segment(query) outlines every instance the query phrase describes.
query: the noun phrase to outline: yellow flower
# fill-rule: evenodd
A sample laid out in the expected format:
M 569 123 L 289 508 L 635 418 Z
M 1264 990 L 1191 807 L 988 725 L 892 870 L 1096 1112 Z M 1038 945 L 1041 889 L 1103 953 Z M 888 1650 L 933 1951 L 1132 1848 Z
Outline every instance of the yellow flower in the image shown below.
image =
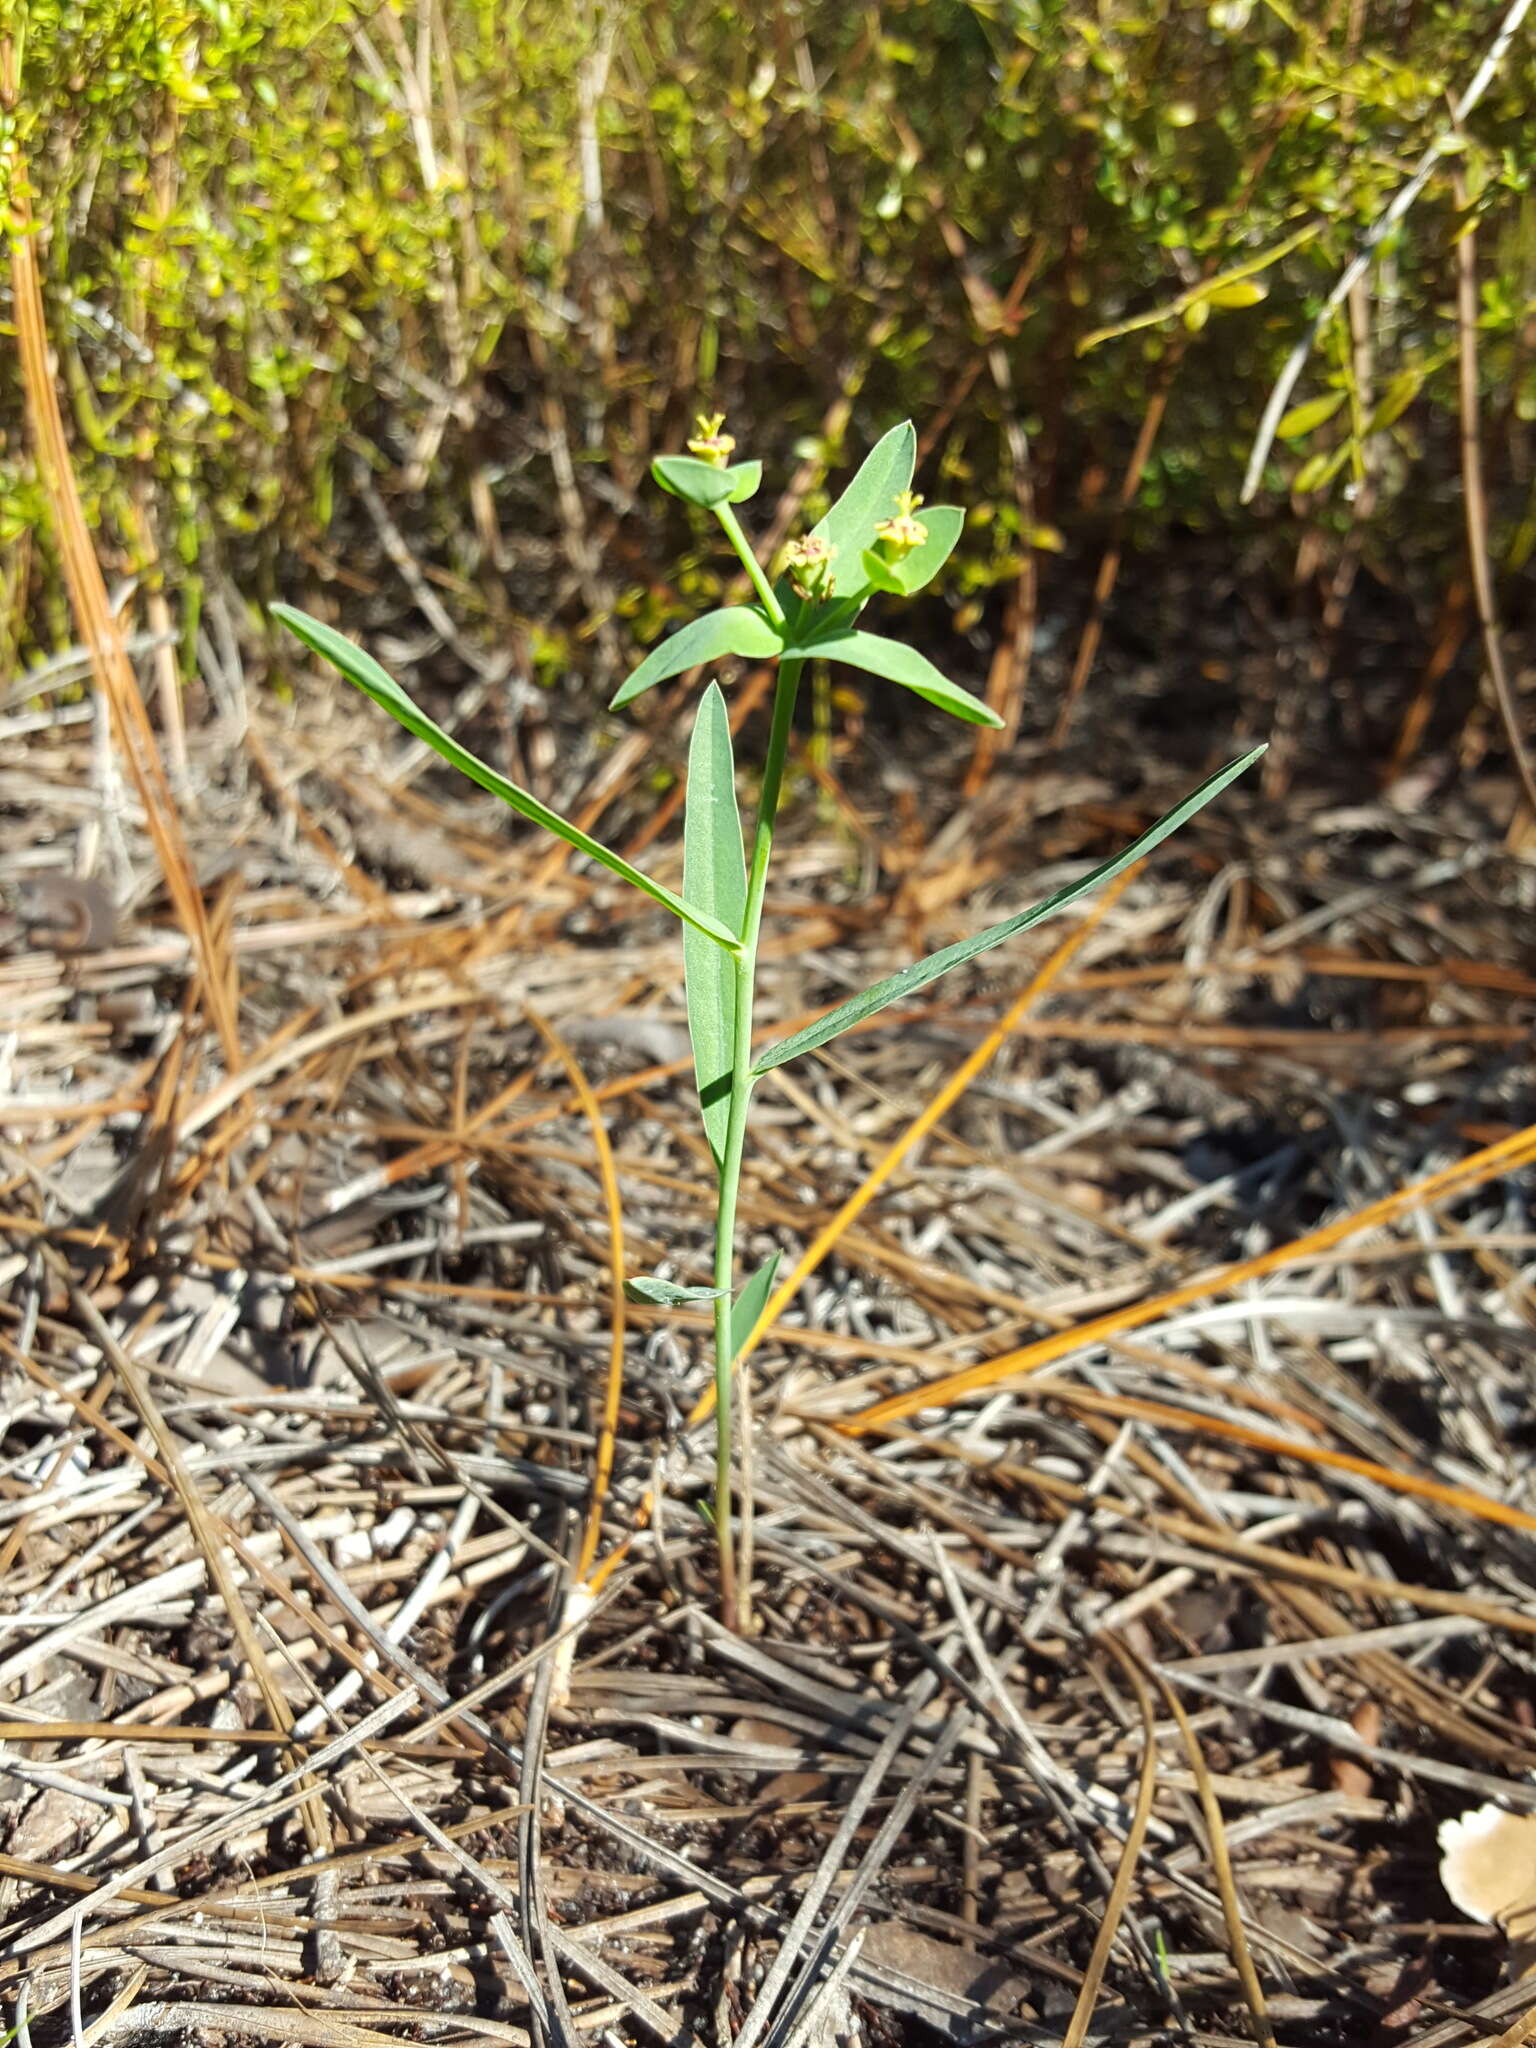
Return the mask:
M 697 415 L 694 435 L 686 444 L 689 453 L 712 466 L 722 468 L 726 467 L 736 444 L 733 436 L 724 432 L 724 413 L 711 415 Z
M 879 551 L 886 562 L 899 562 L 928 539 L 928 529 L 914 516 L 924 500 L 917 494 L 907 491 L 898 496 L 896 515 L 877 524 L 875 531 Z

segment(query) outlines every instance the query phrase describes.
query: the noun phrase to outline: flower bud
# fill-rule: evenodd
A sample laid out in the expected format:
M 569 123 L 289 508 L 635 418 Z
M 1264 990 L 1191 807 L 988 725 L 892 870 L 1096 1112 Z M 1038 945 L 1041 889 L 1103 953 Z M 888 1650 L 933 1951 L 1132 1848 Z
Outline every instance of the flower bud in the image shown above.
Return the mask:
M 831 571 L 837 549 L 813 534 L 791 542 L 784 552 L 784 565 L 796 594 L 805 599 L 826 600 L 834 593 L 834 581 Z

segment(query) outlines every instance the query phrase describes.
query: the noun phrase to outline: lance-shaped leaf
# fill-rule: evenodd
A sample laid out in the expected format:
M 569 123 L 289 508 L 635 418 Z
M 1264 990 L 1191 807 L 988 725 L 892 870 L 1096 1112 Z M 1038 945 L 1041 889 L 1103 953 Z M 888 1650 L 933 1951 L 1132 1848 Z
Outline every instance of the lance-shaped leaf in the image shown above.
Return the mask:
M 623 1290 L 627 1298 L 637 1303 L 660 1308 L 668 1308 L 698 1304 L 719 1299 L 726 1290 L 718 1288 L 677 1284 L 652 1276 L 641 1276 L 623 1281 Z
M 1302 438 L 1332 418 L 1345 402 L 1347 393 L 1341 391 L 1301 403 L 1282 416 L 1275 430 L 1277 438 L 1289 440 Z
M 688 898 L 729 930 L 740 933 L 745 919 L 747 881 L 742 834 L 735 788 L 732 742 L 725 701 L 717 684 L 710 682 L 699 705 L 689 752 L 684 834 L 684 891 Z M 731 1103 L 730 1091 L 737 1012 L 735 960 L 706 939 L 689 930 L 683 935 L 687 1010 L 704 1126 L 717 1167 L 724 1156 Z
M 473 755 L 414 704 L 403 689 L 373 658 L 333 628 L 295 608 L 275 603 L 269 611 L 303 642 L 388 711 L 405 728 L 455 768 L 518 812 L 613 872 L 683 920 L 689 930 L 705 936 L 714 947 L 737 950 L 738 934 L 702 910 L 696 909 Z
M 755 460 L 722 468 L 686 454 L 657 457 L 652 464 L 653 478 L 669 493 L 702 507 L 712 508 L 721 504 L 743 502 L 755 494 L 761 483 L 762 462 Z
M 900 561 L 888 563 L 876 548 L 865 549 L 862 568 L 868 581 L 876 589 L 895 595 L 910 596 L 927 586 L 941 570 L 957 543 L 964 524 L 965 512 L 959 507 L 938 506 L 921 509 L 915 516 L 926 531 L 926 539 Z
M 1263 755 L 1262 745 L 1217 772 L 1119 854 L 1030 909 L 972 937 L 944 948 L 849 1000 L 792 1037 L 768 1047 L 756 1063 L 753 1075 L 760 1075 L 820 1045 L 890 1005 L 901 1002 L 949 971 L 1040 923 L 1109 880 L 1147 854 Z
M 730 1317 L 730 1342 L 732 1363 L 738 1359 L 771 1293 L 782 1253 L 775 1251 L 745 1284 L 733 1304 Z
M 781 637 L 763 613 L 755 607 L 738 606 L 720 609 L 701 615 L 658 644 L 615 694 L 610 708 L 617 709 L 629 703 L 660 682 L 702 664 L 730 655 L 762 659 L 780 653 Z
M 877 524 L 895 514 L 897 498 L 910 488 L 916 457 L 916 434 L 910 420 L 890 429 L 873 448 L 845 490 L 812 532 L 836 550 L 833 572 L 840 585 L 840 594 L 850 595 L 864 550 L 874 546 Z
M 999 728 L 1003 721 L 981 700 L 947 678 L 923 655 L 906 645 L 868 632 L 858 630 L 785 645 L 784 658 L 800 657 L 839 661 L 910 689 L 939 708 L 967 722 Z

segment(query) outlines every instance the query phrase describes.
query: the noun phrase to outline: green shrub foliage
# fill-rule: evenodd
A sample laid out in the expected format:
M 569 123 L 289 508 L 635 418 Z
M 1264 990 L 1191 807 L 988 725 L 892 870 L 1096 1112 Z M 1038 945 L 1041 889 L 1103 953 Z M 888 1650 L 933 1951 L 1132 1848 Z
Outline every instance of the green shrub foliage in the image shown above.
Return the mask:
M 4 123 L 30 166 L 55 347 L 88 508 L 112 571 L 163 580 L 190 641 L 201 587 L 216 563 L 256 596 L 298 596 L 378 545 L 358 498 L 371 476 L 468 633 L 490 645 L 512 607 L 540 620 L 530 651 L 556 671 L 614 608 L 643 645 L 712 590 L 705 552 L 679 587 L 655 585 L 656 519 L 699 520 L 637 490 L 654 449 L 676 445 L 697 400 L 712 399 L 773 455 L 835 466 L 903 413 L 944 425 L 922 483 L 975 507 L 945 587 L 962 604 L 1016 573 L 1026 549 L 1095 540 L 1149 402 L 1166 389 L 1168 410 L 1134 505 L 1133 539 L 1245 520 L 1281 561 L 1299 518 L 1342 527 L 1365 508 L 1371 546 L 1441 564 L 1457 541 L 1451 250 L 1466 213 L 1478 219 L 1485 402 L 1493 461 L 1497 552 L 1518 566 L 1532 539 L 1527 442 L 1536 408 L 1536 220 L 1528 187 L 1536 37 L 1522 31 L 1490 92 L 1373 268 L 1358 304 L 1320 336 L 1251 514 L 1236 509 L 1243 467 L 1264 396 L 1341 266 L 1431 140 L 1492 37 L 1500 9 L 1430 0 L 1323 9 L 1284 0 L 883 0 L 804 0 L 745 10 L 721 0 L 648 8 L 535 0 L 384 0 L 12 0 L 22 93 Z M 10 663 L 45 657 L 66 632 L 13 375 L 0 389 L 0 535 L 8 545 L 1 626 Z M 569 550 L 551 441 L 564 437 L 585 521 L 600 523 L 617 580 L 546 579 L 522 535 Z M 1028 438 L 1034 499 L 1016 491 L 1005 414 Z

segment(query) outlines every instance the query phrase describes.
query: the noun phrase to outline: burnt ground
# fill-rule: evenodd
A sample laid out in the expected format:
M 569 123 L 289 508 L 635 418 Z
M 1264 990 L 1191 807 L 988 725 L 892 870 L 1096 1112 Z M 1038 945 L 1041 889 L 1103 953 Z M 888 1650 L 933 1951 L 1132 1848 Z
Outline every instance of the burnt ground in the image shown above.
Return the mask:
M 617 1458 L 601 1505 L 596 1600 L 572 1599 L 614 1337 L 613 1271 L 706 1278 L 709 1208 L 673 929 L 615 884 L 532 837 L 348 692 L 304 670 L 288 698 L 240 672 L 232 629 L 191 697 L 177 813 L 209 920 L 201 970 L 167 897 L 162 857 L 89 699 L 13 687 L 0 787 L 8 843 L 0 1314 L 4 1995 L 23 2040 L 500 2041 L 1234 2041 L 1453 2048 L 1503 2033 L 1531 2003 L 1499 1930 L 1458 1912 L 1439 1881 L 1439 1825 L 1486 1802 L 1536 1812 L 1532 1439 L 1532 867 L 1502 837 L 1515 803 L 1464 655 L 1434 687 L 1423 747 L 1383 776 L 1434 623 L 1369 590 L 1335 643 L 1194 559 L 1160 586 L 1132 570 L 1068 745 L 1048 744 L 1076 619 L 1042 623 L 1021 737 L 967 797 L 968 737 L 905 702 L 836 707 L 830 753 L 798 752 L 770 909 L 760 1011 L 766 1033 L 1045 893 L 1104 856 L 1245 740 L 1280 726 L 1280 768 L 1200 816 L 1102 909 L 1078 908 L 763 1084 L 743 1201 L 743 1263 L 780 1253 L 782 1278 L 863 1187 L 752 1357 L 753 1627 L 733 1636 L 715 1618 L 708 1428 L 687 1420 L 708 1379 L 703 1315 L 624 1303 Z M 676 886 L 682 690 L 633 726 L 480 684 L 440 700 L 466 737 Z M 1027 990 L 984 1068 L 914 1147 L 909 1126 Z M 615 1238 L 586 1089 L 612 1147 L 624 1219 Z M 87 902 L 39 877 L 97 879 Z

